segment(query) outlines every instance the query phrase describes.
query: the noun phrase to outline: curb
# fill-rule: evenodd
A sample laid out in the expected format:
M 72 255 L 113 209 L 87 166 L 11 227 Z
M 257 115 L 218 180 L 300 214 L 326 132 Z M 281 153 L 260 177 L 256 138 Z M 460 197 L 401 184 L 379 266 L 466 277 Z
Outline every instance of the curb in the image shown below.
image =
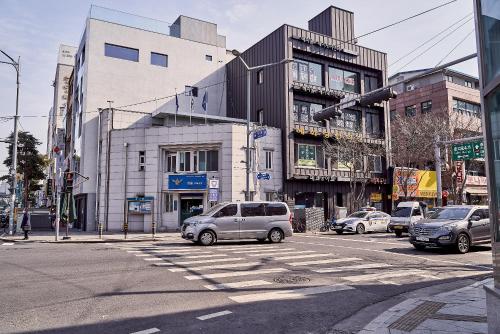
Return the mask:
M 154 242 L 165 241 L 159 238 L 152 239 L 154 238 L 142 239 L 113 239 L 91 240 L 62 240 L 58 241 L 52 240 L 53 241 L 45 240 L 22 240 L 16 239 L 0 238 L 0 241 L 6 242 L 21 243 L 19 244 L 26 243 L 37 243 L 60 244 L 88 244 L 109 243 L 113 243 L 136 242 Z

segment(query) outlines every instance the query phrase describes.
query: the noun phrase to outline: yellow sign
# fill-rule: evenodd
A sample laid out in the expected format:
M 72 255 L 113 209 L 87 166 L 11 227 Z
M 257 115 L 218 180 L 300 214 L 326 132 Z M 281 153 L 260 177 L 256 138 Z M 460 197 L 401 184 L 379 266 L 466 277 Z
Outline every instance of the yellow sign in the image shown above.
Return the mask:
M 420 170 L 396 167 L 394 173 L 394 177 L 393 194 L 397 197 L 431 198 L 436 198 L 437 194 L 437 187 L 436 172 L 434 171 Z
M 380 193 L 371 193 L 370 196 L 370 201 L 373 202 L 381 202 L 382 200 L 382 194 Z

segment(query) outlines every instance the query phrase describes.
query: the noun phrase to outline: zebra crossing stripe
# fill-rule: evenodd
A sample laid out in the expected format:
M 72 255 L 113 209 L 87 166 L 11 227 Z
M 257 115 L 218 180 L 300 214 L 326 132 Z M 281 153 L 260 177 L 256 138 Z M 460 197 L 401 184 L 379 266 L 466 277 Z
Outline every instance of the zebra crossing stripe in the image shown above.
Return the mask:
M 183 256 L 182 259 L 193 259 L 206 258 L 210 258 L 225 257 L 229 255 L 225 254 L 222 254 L 218 253 L 220 254 L 207 254 L 200 256 L 197 255 Z M 164 255 L 159 255 L 159 256 L 163 257 L 167 257 Z
M 333 259 L 315 260 L 299 262 L 287 263 L 287 265 L 294 266 L 299 266 L 314 265 L 319 264 L 336 263 L 340 262 L 357 261 L 361 261 L 361 259 L 359 258 L 336 258 L 338 259 Z
M 179 251 L 163 250 L 159 250 L 157 251 L 153 251 L 154 254 L 162 254 L 166 253 L 171 254 L 181 255 L 186 254 L 184 255 L 203 254 L 212 254 L 212 252 L 210 251 L 198 251 L 194 250 L 188 251 Z
M 281 247 L 279 246 L 246 246 L 230 247 L 219 246 L 211 248 L 212 249 L 220 251 L 241 251 L 262 250 L 267 249 L 269 250 L 274 249 L 278 249 Z
M 382 263 L 370 263 L 368 264 L 367 264 L 347 266 L 328 268 L 310 269 L 314 272 L 321 273 L 326 273 L 339 272 L 355 270 L 363 269 L 382 268 L 391 267 L 391 265 L 390 264 Z
M 272 273 L 285 272 L 289 270 L 285 268 L 272 268 L 270 269 L 264 269 L 244 271 L 240 271 L 228 272 L 208 274 L 197 275 L 193 275 L 183 276 L 188 280 L 195 280 L 210 279 L 217 278 L 234 277 L 251 275 L 255 275 Z
M 154 257 L 151 257 L 147 258 L 142 258 L 146 261 L 164 261 L 160 258 Z
M 341 277 L 351 282 L 360 282 L 369 280 L 370 281 L 384 280 L 388 278 L 394 278 L 407 276 L 424 275 L 428 274 L 428 272 L 421 270 L 401 270 L 403 271 L 393 272 L 382 273 L 348 276 Z
M 225 315 L 232 314 L 232 312 L 228 310 L 223 311 L 210 314 L 197 317 L 198 320 L 202 320 L 202 321 L 210 319 L 217 317 L 223 316 Z
M 301 299 L 307 296 L 346 290 L 350 290 L 355 288 L 346 285 L 340 284 L 331 285 L 305 288 L 291 290 L 286 290 L 252 294 L 234 296 L 228 297 L 232 300 L 238 303 L 247 303 L 265 301 L 273 300 L 296 299 Z
M 236 251 L 232 251 L 232 253 L 236 253 L 237 254 L 242 253 L 246 254 L 261 253 L 269 253 L 270 250 L 269 249 L 265 249 L 263 250 L 254 250 Z M 295 249 L 293 248 L 283 248 L 278 250 L 282 251 L 291 251 Z
M 277 252 L 269 252 L 254 254 L 248 254 L 248 256 L 253 257 L 277 256 L 286 255 L 297 254 L 297 251 L 282 251 L 284 252 L 279 251 Z M 316 253 L 316 251 L 300 251 L 300 254 L 304 254 L 305 253 L 309 254 L 312 253 Z
M 210 285 L 205 285 L 203 286 L 209 290 L 219 290 L 232 289 L 236 289 L 246 287 L 261 286 L 266 285 L 270 285 L 273 283 L 263 280 L 253 280 L 249 281 L 245 281 L 226 283 Z
M 182 272 L 190 270 L 196 271 L 203 270 L 215 270 L 220 269 L 237 268 L 253 266 L 262 264 L 262 262 L 246 262 L 248 263 L 224 264 L 215 264 L 202 266 L 187 268 L 175 268 L 169 269 L 169 271 L 174 272 Z
M 243 258 L 236 257 L 238 258 L 231 258 L 211 259 L 207 259 L 201 260 L 189 261 L 173 262 L 174 265 L 184 265 L 197 264 L 208 263 L 225 262 L 243 260 Z
M 302 258 L 307 258 L 326 257 L 332 257 L 336 255 L 332 254 L 305 254 L 307 255 L 295 254 L 297 255 L 288 256 L 274 257 L 274 260 L 288 260 Z

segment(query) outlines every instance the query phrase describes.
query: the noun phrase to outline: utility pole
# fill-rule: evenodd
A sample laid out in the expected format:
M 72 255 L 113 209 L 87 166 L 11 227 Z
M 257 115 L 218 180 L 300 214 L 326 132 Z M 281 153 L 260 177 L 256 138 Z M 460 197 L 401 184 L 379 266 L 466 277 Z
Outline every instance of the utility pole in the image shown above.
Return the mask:
M 12 190 L 10 207 L 9 224 L 9 235 L 13 235 L 14 223 L 14 215 L 16 196 L 17 181 L 16 177 L 17 171 L 17 160 L 18 138 L 18 116 L 19 104 L 20 68 L 20 56 L 17 62 L 4 51 L 0 50 L 0 52 L 10 60 L 10 62 L 0 61 L 0 63 L 8 64 L 14 67 L 16 71 L 16 103 L 14 121 L 14 135 L 13 142 L 12 165 L 11 171 L 12 181 Z

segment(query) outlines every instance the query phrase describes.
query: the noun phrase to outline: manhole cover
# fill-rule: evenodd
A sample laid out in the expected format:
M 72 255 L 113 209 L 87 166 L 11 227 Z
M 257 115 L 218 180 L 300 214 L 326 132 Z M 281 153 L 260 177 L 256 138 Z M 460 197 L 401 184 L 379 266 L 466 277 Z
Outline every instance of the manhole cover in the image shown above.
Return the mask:
M 296 284 L 300 283 L 309 282 L 310 280 L 310 278 L 299 276 L 281 276 L 274 278 L 274 282 L 284 284 Z

